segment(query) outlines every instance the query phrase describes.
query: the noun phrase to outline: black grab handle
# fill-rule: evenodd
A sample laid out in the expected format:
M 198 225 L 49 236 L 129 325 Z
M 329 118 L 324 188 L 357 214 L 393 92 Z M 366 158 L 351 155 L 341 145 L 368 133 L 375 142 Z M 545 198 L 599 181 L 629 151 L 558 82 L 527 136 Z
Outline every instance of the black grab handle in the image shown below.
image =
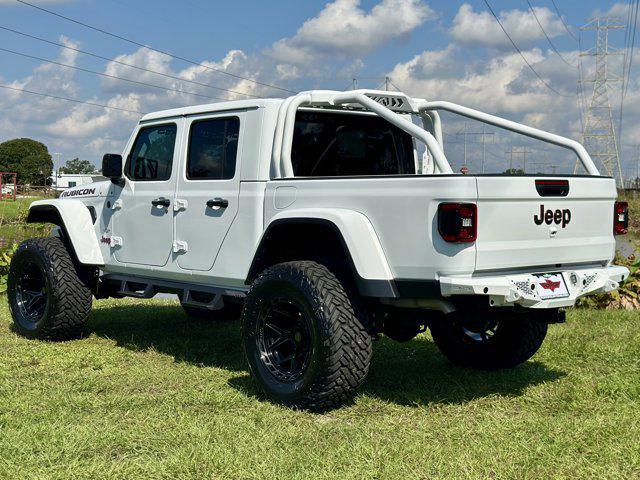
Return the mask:
M 218 207 L 223 208 L 227 208 L 229 204 L 228 200 L 219 198 L 215 198 L 217 199 L 212 199 L 207 201 L 206 203 L 207 207 L 211 208 Z
M 160 206 L 165 207 L 169 207 L 170 205 L 170 200 L 166 198 L 160 197 L 153 200 L 151 201 L 152 205 L 157 207 Z

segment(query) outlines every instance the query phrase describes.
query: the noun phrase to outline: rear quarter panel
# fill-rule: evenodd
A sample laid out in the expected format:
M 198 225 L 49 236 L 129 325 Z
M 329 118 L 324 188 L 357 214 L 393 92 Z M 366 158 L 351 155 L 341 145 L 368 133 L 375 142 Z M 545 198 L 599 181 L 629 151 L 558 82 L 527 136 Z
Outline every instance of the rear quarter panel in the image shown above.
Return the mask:
M 449 201 L 475 202 L 477 197 L 475 177 L 455 176 L 332 178 L 287 179 L 268 182 L 265 194 L 265 227 L 280 213 L 289 209 L 344 209 L 356 211 L 365 216 L 370 222 L 383 250 L 394 278 L 399 279 L 436 279 L 441 275 L 455 275 L 472 273 L 475 265 L 475 244 L 452 244 L 444 242 L 438 234 L 437 225 L 437 207 L 440 202 Z

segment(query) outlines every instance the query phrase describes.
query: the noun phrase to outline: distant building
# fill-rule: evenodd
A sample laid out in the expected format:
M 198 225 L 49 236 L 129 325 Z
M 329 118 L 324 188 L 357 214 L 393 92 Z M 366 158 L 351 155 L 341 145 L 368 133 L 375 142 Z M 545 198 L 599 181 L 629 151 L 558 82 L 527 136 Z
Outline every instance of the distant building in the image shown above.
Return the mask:
M 61 191 L 70 188 L 94 182 L 108 180 L 97 172 L 93 174 L 72 174 L 58 173 L 57 175 L 50 177 L 51 186 L 54 190 Z

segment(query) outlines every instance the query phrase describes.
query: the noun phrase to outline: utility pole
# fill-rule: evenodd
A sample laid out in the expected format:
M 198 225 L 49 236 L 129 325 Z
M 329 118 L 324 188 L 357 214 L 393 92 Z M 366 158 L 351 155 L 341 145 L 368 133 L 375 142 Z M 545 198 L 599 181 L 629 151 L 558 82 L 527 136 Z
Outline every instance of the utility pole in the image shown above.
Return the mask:
M 463 132 L 464 138 L 464 166 L 467 166 L 467 142 L 468 128 L 468 124 L 466 121 L 464 124 L 464 134 Z
M 467 166 L 468 154 L 468 144 L 467 140 L 468 136 L 481 136 L 482 150 L 482 158 L 481 171 L 483 174 L 485 170 L 486 156 L 486 141 L 487 137 L 491 137 L 493 143 L 495 139 L 495 133 L 486 131 L 486 124 L 483 123 L 482 132 L 469 132 L 468 125 L 466 121 L 462 132 L 459 132 L 455 135 L 463 135 L 464 139 L 464 166 Z
M 593 91 L 587 107 L 583 124 L 583 142 L 593 159 L 603 166 L 607 174 L 614 177 L 618 176 L 618 182 L 624 189 L 620 157 L 614 124 L 610 96 L 613 83 L 622 82 L 622 77 L 611 73 L 609 64 L 611 57 L 624 54 L 620 50 L 611 46 L 609 42 L 609 30 L 620 30 L 625 28 L 625 24 L 620 18 L 596 17 L 579 30 L 595 32 L 595 47 L 580 53 L 580 57 L 594 57 L 595 63 L 595 73 L 591 78 L 584 80 L 579 80 L 579 87 L 583 88 L 583 83 L 593 83 Z M 579 167 L 577 163 L 574 172 Z
M 509 156 L 509 170 L 513 170 L 513 159 L 514 155 L 523 155 L 523 172 L 526 173 L 526 169 L 527 155 L 534 152 L 526 147 L 515 147 L 512 145 L 509 151 L 504 153 Z
M 58 152 L 54 153 L 56 157 L 56 162 L 54 166 L 53 177 L 54 175 L 55 185 L 56 190 L 58 186 L 58 178 L 60 165 L 60 161 L 62 153 Z

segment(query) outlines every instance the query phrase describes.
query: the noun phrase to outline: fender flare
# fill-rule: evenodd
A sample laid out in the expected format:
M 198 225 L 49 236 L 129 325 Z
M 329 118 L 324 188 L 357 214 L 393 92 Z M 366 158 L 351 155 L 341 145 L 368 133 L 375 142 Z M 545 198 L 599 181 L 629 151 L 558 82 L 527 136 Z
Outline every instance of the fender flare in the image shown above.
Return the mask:
M 31 203 L 27 220 L 28 223 L 51 223 L 60 227 L 70 242 L 79 263 L 86 265 L 104 265 L 104 261 L 95 231 L 92 217 L 86 205 L 79 200 L 70 200 L 48 199 Z
M 289 223 L 321 223 L 333 229 L 341 242 L 347 255 L 359 289 L 363 295 L 381 297 L 398 297 L 393 275 L 379 239 L 370 221 L 364 214 L 352 210 L 336 208 L 306 208 L 302 209 L 288 209 L 277 214 L 270 219 L 256 248 L 253 261 L 247 276 L 247 284 L 256 276 L 256 261 L 271 231 L 281 225 Z

